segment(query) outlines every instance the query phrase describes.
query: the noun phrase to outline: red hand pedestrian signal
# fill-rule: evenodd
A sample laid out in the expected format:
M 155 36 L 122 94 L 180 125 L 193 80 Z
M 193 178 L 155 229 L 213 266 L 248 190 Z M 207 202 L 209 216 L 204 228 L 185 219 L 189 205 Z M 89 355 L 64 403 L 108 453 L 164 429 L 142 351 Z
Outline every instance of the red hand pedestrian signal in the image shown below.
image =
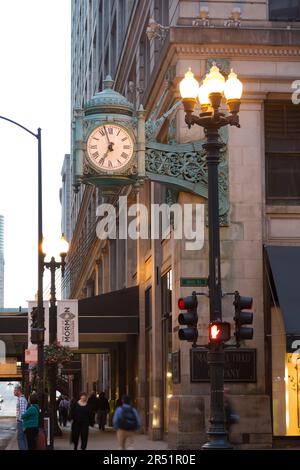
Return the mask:
M 231 336 L 230 327 L 230 323 L 226 322 L 219 321 L 215 321 L 210 323 L 209 328 L 209 337 L 210 341 L 215 342 L 225 342 L 229 340 Z
M 211 325 L 211 331 L 210 333 L 211 339 L 217 339 L 221 330 L 220 329 L 219 330 L 217 325 L 213 325 L 212 327 Z

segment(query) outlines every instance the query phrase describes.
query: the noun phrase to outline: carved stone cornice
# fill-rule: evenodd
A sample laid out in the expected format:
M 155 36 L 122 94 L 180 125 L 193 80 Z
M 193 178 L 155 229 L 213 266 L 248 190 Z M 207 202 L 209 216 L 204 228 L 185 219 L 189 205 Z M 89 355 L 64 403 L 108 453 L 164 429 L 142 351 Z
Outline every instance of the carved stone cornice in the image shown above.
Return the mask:
M 197 54 L 213 56 L 214 55 L 227 57 L 236 56 L 245 56 L 249 57 L 253 56 L 258 57 L 300 57 L 300 47 L 271 47 L 257 46 L 253 47 L 249 46 L 222 46 L 224 45 L 216 46 L 206 46 L 186 45 L 184 44 L 176 46 L 176 53 L 178 54 L 193 55 Z
M 186 27 L 179 26 L 170 28 L 170 44 L 193 46 L 205 45 L 215 47 L 238 47 L 236 48 L 244 47 L 253 49 L 258 48 L 268 48 L 268 47 L 281 49 L 282 48 L 290 49 L 299 47 L 300 43 L 300 29 L 286 29 L 273 27 L 261 28 L 250 27 L 246 28 L 235 28 L 217 27 L 200 29 L 196 27 Z

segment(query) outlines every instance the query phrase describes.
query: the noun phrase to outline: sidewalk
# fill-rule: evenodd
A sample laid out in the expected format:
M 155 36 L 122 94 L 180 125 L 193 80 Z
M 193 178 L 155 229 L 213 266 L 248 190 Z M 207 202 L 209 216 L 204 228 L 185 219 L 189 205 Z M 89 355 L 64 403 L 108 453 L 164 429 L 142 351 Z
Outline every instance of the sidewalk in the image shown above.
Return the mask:
M 16 420 L 14 416 L 13 418 L 7 417 L 1 417 L 0 420 L 0 450 L 6 449 L 7 445 L 11 442 L 11 439 L 15 436 L 16 432 Z
M 98 430 L 98 428 L 93 428 L 89 427 L 89 437 L 87 450 L 118 450 L 118 445 L 115 432 L 110 427 L 104 432 Z M 153 441 L 148 438 L 147 435 L 141 434 L 136 434 L 134 442 L 134 446 L 136 450 L 167 450 L 167 443 L 163 441 Z M 70 442 L 70 425 L 63 430 L 63 436 L 55 438 L 55 450 L 73 450 L 73 446 Z M 17 450 L 17 440 L 15 436 L 6 448 L 6 450 Z M 79 447 L 80 449 L 80 442 Z

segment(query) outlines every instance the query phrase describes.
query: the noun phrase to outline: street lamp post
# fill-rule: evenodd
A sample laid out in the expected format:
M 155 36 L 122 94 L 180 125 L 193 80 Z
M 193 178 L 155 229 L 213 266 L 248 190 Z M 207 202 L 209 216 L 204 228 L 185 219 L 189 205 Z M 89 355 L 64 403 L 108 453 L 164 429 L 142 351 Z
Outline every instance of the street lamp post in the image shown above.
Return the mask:
M 42 217 L 42 158 L 41 135 L 41 129 L 37 128 L 37 133 L 32 132 L 27 128 L 19 123 L 9 118 L 0 115 L 0 119 L 1 119 L 11 123 L 19 127 L 36 138 L 38 145 L 38 293 L 37 297 L 38 317 L 38 328 L 41 332 L 38 344 L 38 365 L 37 369 L 38 379 L 38 390 L 39 402 L 41 411 L 40 416 L 41 424 L 43 427 L 44 417 L 44 320 L 43 297 L 43 255 L 42 246 L 43 240 Z
M 58 262 L 53 255 L 48 263 L 43 260 L 43 267 L 44 267 L 50 270 L 51 279 L 50 288 L 50 297 L 49 320 L 49 343 L 52 344 L 56 342 L 57 338 L 57 318 L 56 295 L 55 274 L 57 269 L 61 269 L 62 275 L 63 277 L 64 275 L 66 263 L 65 259 L 67 255 L 69 246 L 63 234 L 60 241 L 60 248 L 59 253 L 62 260 Z M 48 366 L 49 391 L 50 405 L 50 448 L 54 450 L 54 436 L 61 436 L 61 430 L 58 425 L 57 419 L 56 406 L 57 371 L 57 364 L 52 364 Z M 46 254 L 42 253 L 45 259 Z
M 200 87 L 191 70 L 187 72 L 180 84 L 180 91 L 186 115 L 185 120 L 189 128 L 195 124 L 204 128 L 206 138 L 206 142 L 203 146 L 206 151 L 206 160 L 208 172 L 208 219 L 209 241 L 209 296 L 210 322 L 222 320 L 222 301 L 221 278 L 220 247 L 219 209 L 218 172 L 218 166 L 220 162 L 220 149 L 224 146 L 220 140 L 219 131 L 221 127 L 228 125 L 240 127 L 238 114 L 240 106 L 240 100 L 242 93 L 242 84 L 232 70 L 226 82 L 224 77 L 214 64 Z M 202 449 L 231 449 L 225 424 L 224 401 L 224 346 L 222 342 L 210 341 L 209 345 L 208 360 L 210 371 L 211 396 L 210 405 L 210 426 L 208 432 L 209 441 L 204 445 Z M 219 110 L 224 92 L 230 114 L 226 115 Z M 195 108 L 197 95 L 201 105 L 201 112 L 199 116 L 193 114 Z

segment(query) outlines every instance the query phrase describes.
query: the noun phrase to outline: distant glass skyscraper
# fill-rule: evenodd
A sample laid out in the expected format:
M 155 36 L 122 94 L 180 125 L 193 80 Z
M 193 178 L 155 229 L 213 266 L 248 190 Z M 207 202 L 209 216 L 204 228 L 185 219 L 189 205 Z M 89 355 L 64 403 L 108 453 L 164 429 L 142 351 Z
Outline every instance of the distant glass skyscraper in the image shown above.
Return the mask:
M 4 216 L 0 215 L 0 308 L 4 308 Z

